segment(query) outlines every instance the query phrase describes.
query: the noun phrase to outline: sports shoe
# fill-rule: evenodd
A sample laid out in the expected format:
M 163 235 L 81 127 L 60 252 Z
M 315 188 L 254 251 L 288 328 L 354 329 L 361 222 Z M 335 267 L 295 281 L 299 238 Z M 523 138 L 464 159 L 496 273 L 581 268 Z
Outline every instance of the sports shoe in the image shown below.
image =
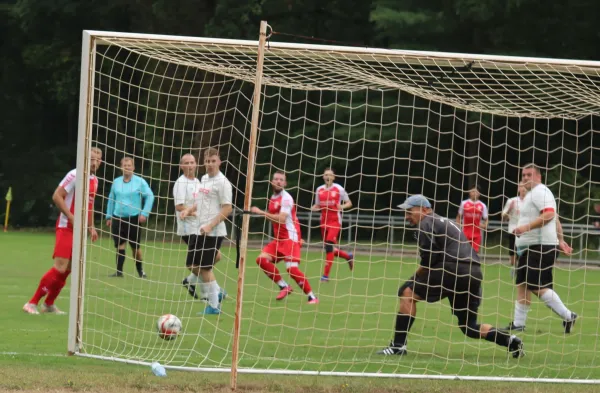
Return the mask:
M 146 279 L 147 277 L 146 273 L 143 271 L 139 272 L 138 273 L 139 278 Z
M 348 253 L 349 257 L 347 261 L 349 266 L 350 271 L 353 271 L 354 265 L 354 257 L 353 253 Z
M 293 290 L 290 286 L 286 286 L 280 291 L 276 298 L 276 300 L 281 300 L 288 296 L 289 294 L 293 292 Z
M 399 347 L 393 345 L 395 344 L 391 343 L 390 342 L 390 346 L 376 352 L 376 354 L 388 356 L 395 355 L 402 356 L 407 354 L 407 349 L 406 345 Z
M 514 323 L 514 321 L 511 321 L 508 326 L 503 329 L 503 330 L 512 331 L 516 331 L 521 332 L 525 331 L 525 326 L 516 326 Z
M 512 335 L 509 340 L 508 351 L 510 353 L 511 353 L 513 358 L 517 359 L 525 356 L 525 353 L 523 347 L 523 343 L 521 339 L 514 335 Z
M 215 308 L 209 305 L 207 305 L 204 311 L 203 311 L 197 314 L 202 315 L 217 315 L 221 313 L 221 312 L 220 308 Z
M 116 277 L 123 278 L 124 276 L 122 272 L 116 272 L 108 276 L 114 278 Z
M 42 304 L 41 309 L 41 313 L 50 313 L 58 315 L 64 315 L 67 313 L 65 312 L 64 312 L 59 309 L 55 305 L 51 305 L 49 306 L 45 304 Z
M 322 282 L 327 282 L 329 281 L 329 277 L 324 275 L 323 275 L 320 280 Z
M 36 304 L 30 303 L 26 303 L 23 307 L 23 311 L 29 314 L 39 314 L 39 312 Z
M 311 299 L 309 299 L 308 304 L 318 304 L 319 302 L 318 298 L 314 297 Z
M 572 329 L 574 326 L 578 317 L 577 313 L 571 312 L 571 319 L 568 321 L 563 321 L 563 326 L 566 334 L 567 334 L 571 333 Z
M 195 299 L 197 299 L 199 298 L 197 294 L 196 293 L 196 286 L 189 283 L 186 276 L 182 282 L 182 285 L 187 289 L 189 294 Z

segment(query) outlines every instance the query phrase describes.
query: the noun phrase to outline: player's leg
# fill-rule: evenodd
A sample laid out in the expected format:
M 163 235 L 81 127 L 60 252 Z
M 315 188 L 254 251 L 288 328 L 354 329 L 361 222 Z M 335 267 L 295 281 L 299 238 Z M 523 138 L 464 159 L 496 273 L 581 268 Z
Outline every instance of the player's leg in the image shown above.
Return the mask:
M 141 240 L 141 229 L 138 217 L 131 217 L 130 221 L 128 237 L 129 243 L 131 247 L 135 262 L 136 268 L 137 273 L 139 278 L 147 278 L 147 277 L 143 269 L 143 264 L 142 253 L 140 244 Z
M 481 236 L 475 235 L 470 238 L 471 244 L 476 253 L 479 254 L 480 247 L 481 243 Z
M 526 326 L 527 316 L 530 310 L 531 302 L 527 284 L 528 278 L 531 278 L 532 271 L 528 266 L 530 257 L 529 254 L 529 250 L 526 250 L 518 257 L 517 262 L 515 277 L 516 276 L 515 280 L 517 289 L 517 299 L 515 303 L 513 321 L 504 329 L 515 331 L 524 331 Z
M 333 264 L 334 256 L 334 242 L 331 241 L 330 232 L 330 228 L 325 224 L 321 227 L 322 235 L 326 256 L 325 266 L 322 277 L 321 276 L 321 281 L 325 282 L 329 281 L 330 272 Z
M 41 312 L 46 313 L 52 313 L 61 315 L 66 313 L 57 308 L 54 302 L 59 295 L 66 284 L 67 279 L 71 272 L 71 259 L 61 258 L 55 258 L 54 268 L 60 273 L 54 281 L 49 284 L 48 293 L 41 308 Z
M 516 263 L 517 260 L 516 255 L 515 243 L 516 237 L 514 234 L 510 233 L 508 236 L 509 240 L 509 246 L 508 248 L 509 252 L 509 256 L 511 268 L 511 275 L 513 276 L 515 275 Z
M 208 304 L 202 314 L 220 314 L 220 305 L 222 298 L 218 297 L 221 290 L 215 277 L 213 267 L 223 239 L 222 237 L 206 236 L 201 236 L 202 247 L 200 263 L 200 273 L 202 280 L 203 293 L 206 293 Z
M 286 265 L 286 269 L 292 278 L 308 297 L 308 304 L 317 304 L 319 301 L 313 292 L 310 284 L 304 273 L 299 269 L 299 265 L 301 254 L 301 250 L 300 243 L 288 240 L 281 243 L 281 248 L 279 251 L 285 255 L 284 260 Z
M 578 317 L 578 315 L 567 308 L 562 301 L 560 297 L 553 289 L 553 267 L 558 254 L 558 250 L 552 246 L 541 246 L 539 255 L 540 259 L 539 264 L 539 278 L 538 287 L 530 286 L 530 290 L 540 298 L 545 304 L 549 308 L 563 320 L 563 326 L 566 333 L 571 333 L 573 327 Z
M 190 235 L 188 236 L 182 236 L 182 240 L 187 244 L 186 266 L 190 273 L 187 277 L 183 279 L 182 284 L 187 290 L 190 295 L 195 299 L 199 299 L 196 289 L 196 286 L 202 282 L 202 280 L 199 276 L 200 272 L 200 253 L 197 246 L 198 240 L 198 235 Z
M 279 245 L 278 241 L 274 240 L 267 244 L 256 259 L 257 264 L 269 279 L 270 279 L 280 287 L 280 291 L 276 298 L 277 300 L 281 300 L 288 296 L 293 291 L 286 281 L 282 279 L 280 272 L 274 263 L 278 260 Z
M 117 251 L 116 254 L 116 272 L 109 277 L 123 277 L 123 268 L 126 257 L 127 232 L 125 223 L 119 218 L 113 217 L 112 221 L 111 230 L 114 245 Z
M 386 355 L 405 355 L 407 352 L 407 336 L 415 320 L 417 308 L 416 303 L 421 300 L 423 300 L 423 298 L 414 292 L 413 289 L 415 284 L 413 278 L 411 278 L 402 285 L 398 291 L 399 303 L 399 307 L 395 323 L 394 337 L 389 346 L 377 352 L 377 354 Z
M 345 259 L 348 262 L 350 270 L 353 270 L 354 265 L 354 261 L 353 254 L 349 252 L 346 252 L 339 248 L 334 246 L 333 251 L 334 256 Z M 330 227 L 327 234 L 327 241 L 335 245 L 338 245 L 339 235 L 342 228 L 337 226 L 335 227 Z

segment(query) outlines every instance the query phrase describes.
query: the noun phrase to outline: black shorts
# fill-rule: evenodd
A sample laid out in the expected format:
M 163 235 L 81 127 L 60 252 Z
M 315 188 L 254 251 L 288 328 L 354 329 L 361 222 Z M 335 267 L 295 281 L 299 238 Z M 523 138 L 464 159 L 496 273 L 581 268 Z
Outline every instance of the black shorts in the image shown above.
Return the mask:
M 140 245 L 140 241 L 141 229 L 139 225 L 139 220 L 138 216 L 133 216 L 131 217 L 112 217 L 111 232 L 115 247 L 128 242 L 133 250 L 139 249 Z
M 187 245 L 188 249 L 186 260 L 186 267 L 197 266 L 205 268 L 212 268 L 215 263 L 215 260 L 223 241 L 224 237 L 219 237 L 200 235 L 190 235 L 181 237 Z
M 435 266 L 428 270 L 428 275 L 414 279 L 410 279 L 399 288 L 398 296 L 401 296 L 405 288 L 411 288 L 415 294 L 429 303 L 437 302 L 447 297 L 454 314 L 461 311 L 467 311 L 476 314 L 481 303 L 481 284 L 483 277 L 479 266 L 465 263 L 446 263 L 443 268 Z
M 518 259 L 516 274 L 516 285 L 526 283 L 528 289 L 536 290 L 544 288 L 553 288 L 553 267 L 559 252 L 556 245 L 533 245 L 528 247 Z
M 515 234 L 511 233 L 508 235 L 509 243 L 509 247 L 508 245 L 509 251 L 509 255 L 512 256 L 516 254 L 515 242 L 516 238 Z

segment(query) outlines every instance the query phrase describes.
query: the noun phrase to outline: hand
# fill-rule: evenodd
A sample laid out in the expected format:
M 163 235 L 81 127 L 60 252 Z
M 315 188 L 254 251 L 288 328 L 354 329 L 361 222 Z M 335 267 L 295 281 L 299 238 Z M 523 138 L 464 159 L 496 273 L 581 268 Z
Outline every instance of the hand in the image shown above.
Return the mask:
M 89 227 L 89 231 L 91 238 L 92 242 L 95 242 L 98 238 L 98 234 L 94 227 L 90 228 Z
M 342 204 L 337 204 L 337 208 L 339 211 L 343 211 L 344 209 Z
M 138 221 L 139 219 L 139 224 L 143 224 L 146 223 L 147 219 L 144 215 L 139 215 Z
M 200 233 L 201 235 L 210 233 L 213 229 L 213 226 L 210 224 L 205 224 L 200 227 Z
M 515 228 L 513 232 L 516 236 L 519 236 L 528 231 L 526 229 L 524 226 L 518 226 L 520 227 Z
M 322 208 L 318 205 L 313 205 L 311 208 L 312 211 L 320 211 L 321 209 Z
M 68 217 L 67 215 L 68 220 L 71 224 L 72 225 L 74 226 L 74 219 L 75 219 L 73 214 L 69 213 Z
M 195 216 L 196 214 L 196 209 L 194 205 L 192 208 L 186 208 L 180 212 L 180 218 L 183 219 L 184 219 L 189 216 Z
M 566 255 L 571 255 L 573 251 L 573 248 L 567 243 L 563 240 L 564 241 L 560 241 L 559 245 L 559 249 Z
M 594 221 L 594 225 L 596 228 L 600 228 L 600 221 L 596 221 L 595 223 Z
M 254 207 L 251 207 L 250 211 L 252 214 L 256 214 L 261 215 L 264 213 L 261 209 L 258 208 L 253 206 Z
M 106 225 L 109 227 L 111 227 L 112 223 L 112 221 L 113 220 L 109 219 L 106 221 Z

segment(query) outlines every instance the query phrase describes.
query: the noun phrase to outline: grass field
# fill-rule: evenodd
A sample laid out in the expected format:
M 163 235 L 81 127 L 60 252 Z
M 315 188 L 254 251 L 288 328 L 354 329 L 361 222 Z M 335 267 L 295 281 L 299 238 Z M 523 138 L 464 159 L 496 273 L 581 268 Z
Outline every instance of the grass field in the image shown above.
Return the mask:
M 600 379 L 597 351 L 600 270 L 556 270 L 557 288 L 566 304 L 582 317 L 574 334 L 565 338 L 559 319 L 538 302 L 534 302 L 524 338 L 527 356 L 517 362 L 489 342 L 466 339 L 455 325 L 446 303 L 419 306 L 418 318 L 409 337 L 409 355 L 402 358 L 383 358 L 373 354 L 390 340 L 393 327 L 397 286 L 415 270 L 414 260 L 375 252 L 358 256 L 353 275 L 342 262 L 334 266 L 334 280 L 328 283 L 318 282 L 322 266 L 319 252 L 304 253 L 303 268 L 321 301 L 317 306 L 309 306 L 298 290 L 284 302 L 275 302 L 276 288 L 253 263 L 256 253 L 254 249 L 249 259 L 245 284 L 240 367 L 321 371 L 533 377 Z M 180 283 L 185 274 L 183 247 L 175 243 L 150 243 L 145 245 L 147 281 L 129 275 L 122 279 L 107 278 L 115 267 L 111 242 L 105 237 L 88 249 L 83 348 L 89 354 L 159 362 L 175 366 L 229 367 L 237 273 L 233 261 L 234 249 L 223 249 L 225 257 L 218 265 L 217 278 L 230 294 L 219 317 L 195 315 L 205 306 L 187 295 Z M 32 316 L 22 313 L 21 308 L 33 291 L 41 275 L 49 267 L 54 237 L 50 234 L 10 233 L 1 235 L 0 294 L 6 301 L 1 306 L 6 317 L 5 339 L 0 341 L 0 387 L 4 390 L 109 391 L 116 390 L 182 390 L 227 389 L 228 373 L 190 373 L 170 371 L 167 378 L 155 378 L 147 367 L 66 356 L 68 316 L 47 315 Z M 516 388 L 520 391 L 597 391 L 585 386 L 401 380 L 393 379 L 315 377 L 283 377 L 263 375 L 240 375 L 240 386 L 247 391 L 468 391 L 502 391 Z M 485 266 L 484 301 L 481 310 L 481 320 L 502 326 L 510 321 L 514 300 L 508 267 L 501 265 Z M 155 320 L 164 313 L 175 313 L 183 322 L 184 332 L 176 341 L 159 340 L 154 329 Z M 67 311 L 69 290 L 68 285 L 56 304 Z M 128 258 L 126 271 L 133 274 L 133 262 Z

